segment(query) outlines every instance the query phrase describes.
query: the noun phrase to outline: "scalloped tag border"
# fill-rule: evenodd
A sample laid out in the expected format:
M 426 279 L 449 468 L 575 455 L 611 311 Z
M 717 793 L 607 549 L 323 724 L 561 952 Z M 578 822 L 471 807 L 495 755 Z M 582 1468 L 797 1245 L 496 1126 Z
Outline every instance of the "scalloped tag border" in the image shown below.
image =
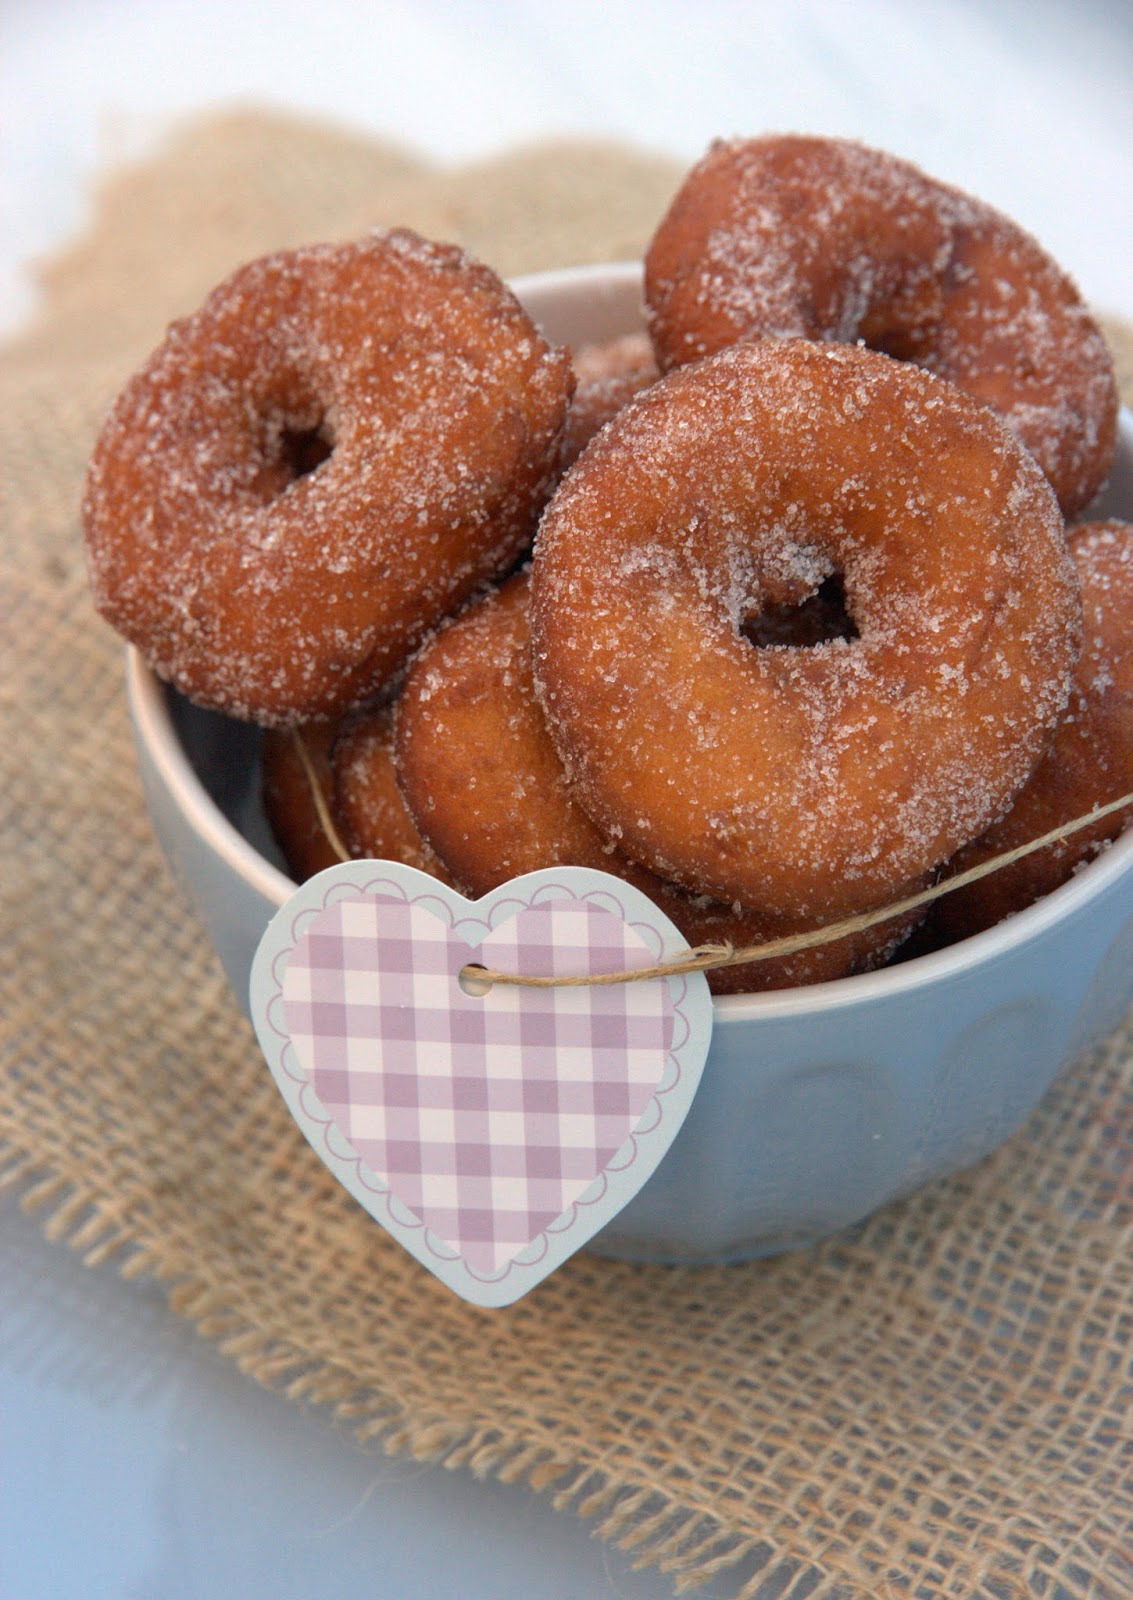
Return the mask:
M 684 1121 L 698 1087 L 711 1037 L 714 1005 L 702 972 L 644 981 L 668 985 L 674 1032 L 656 1088 L 628 1137 L 589 1186 L 560 1215 L 504 1265 L 492 1273 L 475 1268 L 434 1232 L 393 1192 L 385 1177 L 367 1165 L 316 1093 L 287 1028 L 283 991 L 288 962 L 315 918 L 337 901 L 365 898 L 406 902 L 429 911 L 475 952 L 483 938 L 523 911 L 566 896 L 620 916 L 645 944 L 644 963 L 676 958 L 688 949 L 687 941 L 651 900 L 623 880 L 589 868 L 567 867 L 547 869 L 512 880 L 474 903 L 419 870 L 391 862 L 367 860 L 337 864 L 305 882 L 274 916 L 259 943 L 250 978 L 251 1015 L 264 1056 L 291 1114 L 316 1153 L 355 1200 L 428 1270 L 464 1299 L 486 1308 L 510 1304 L 534 1288 L 620 1212 L 656 1170 Z M 514 988 L 517 1004 L 534 991 Z

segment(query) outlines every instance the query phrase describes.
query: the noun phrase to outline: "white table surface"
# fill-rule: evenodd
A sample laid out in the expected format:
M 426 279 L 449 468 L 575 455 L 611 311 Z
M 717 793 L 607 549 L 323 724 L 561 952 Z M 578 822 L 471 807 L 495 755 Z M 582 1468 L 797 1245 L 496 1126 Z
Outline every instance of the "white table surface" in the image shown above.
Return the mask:
M 609 134 L 693 160 L 713 135 L 779 128 L 846 134 L 890 149 L 1000 205 L 1041 238 L 1096 305 L 1133 319 L 1133 4 L 1125 0 L 700 0 L 685 4 L 460 0 L 4 0 L 0 7 L 0 329 L 35 313 L 29 263 L 81 228 L 99 165 L 150 149 L 176 114 L 227 101 L 257 101 L 336 116 L 453 163 L 548 133 Z M 0 1600 L 214 1600 L 321 1600 L 321 1596 L 651 1600 L 675 1592 L 661 1573 L 641 1573 L 535 1495 L 360 1450 L 319 1415 L 260 1391 L 168 1311 L 156 1288 L 83 1269 L 65 1249 L 48 1243 L 10 1198 L 0 1204 Z M 719 1579 L 705 1593 L 727 1596 L 735 1581 Z

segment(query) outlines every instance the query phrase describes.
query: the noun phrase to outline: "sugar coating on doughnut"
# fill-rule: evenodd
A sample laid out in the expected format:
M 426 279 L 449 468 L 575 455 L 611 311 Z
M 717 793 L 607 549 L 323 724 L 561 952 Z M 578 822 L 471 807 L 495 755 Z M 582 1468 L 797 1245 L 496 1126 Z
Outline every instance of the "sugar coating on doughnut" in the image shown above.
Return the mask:
M 642 332 L 580 347 L 573 355 L 576 384 L 570 407 L 561 456 L 563 471 L 572 464 L 592 437 L 637 393 L 656 380 L 659 374 L 648 334 Z
M 624 852 L 691 889 L 788 917 L 849 914 L 888 901 L 983 830 L 1031 775 L 1065 706 L 1080 639 L 1078 587 L 1054 496 L 1034 461 L 991 413 L 931 374 L 865 349 L 799 341 L 735 345 L 702 362 L 679 368 L 639 396 L 605 428 L 560 485 L 539 527 L 532 576 L 532 667 L 551 735 L 579 802 Z M 840 578 L 857 635 L 808 646 L 752 646 L 744 626 L 767 605 L 811 596 L 832 573 Z
M 521 573 L 439 632 L 411 665 L 397 711 L 397 752 L 401 782 L 408 801 L 430 843 L 468 895 L 482 896 L 510 878 L 553 865 L 580 865 L 607 871 L 632 883 L 664 911 L 692 945 L 725 941 L 742 948 L 800 931 L 799 925 L 685 893 L 623 856 L 600 832 L 572 798 L 535 694 L 531 668 L 527 575 Z M 906 916 L 833 942 L 791 955 L 709 971 L 709 986 L 717 993 L 747 992 L 828 981 L 881 964 L 909 934 L 919 918 Z
M 612 850 L 567 795 L 565 773 L 545 732 L 531 677 L 527 610 L 529 579 L 520 573 L 437 633 L 412 661 L 398 703 L 396 757 L 403 793 L 422 833 L 467 893 L 480 896 L 508 879 L 543 866 L 566 864 L 607 866 Z
M 485 580 L 507 569 L 529 539 L 554 474 L 572 381 L 568 353 L 551 348 L 495 274 L 463 252 L 399 229 L 347 244 L 313 246 L 266 257 L 237 270 L 194 315 L 172 326 L 162 344 L 120 395 L 100 436 L 88 474 L 83 513 L 92 586 L 97 606 L 163 676 L 200 704 L 271 725 L 334 716 L 378 693 L 424 634 Z
M 1050 749 L 1006 815 L 951 861 L 948 871 L 957 872 L 1026 843 L 1133 790 L 1133 524 L 1112 520 L 1073 527 L 1067 534 L 1082 588 L 1084 638 L 1070 700 Z M 966 937 L 992 925 L 1055 889 L 1126 827 L 1133 813 L 1123 811 L 942 898 L 934 910 L 933 922 L 948 941 Z
M 740 339 L 800 337 L 867 345 L 935 371 L 996 410 L 1036 457 L 1056 489 L 1065 517 L 1075 516 L 1094 497 L 1110 469 L 1116 445 L 1117 394 L 1111 353 L 1074 284 L 1033 238 L 989 205 L 930 178 L 908 162 L 846 140 L 784 135 L 715 142 L 689 173 L 647 251 L 645 289 L 653 341 L 663 368 L 701 357 Z
M 399 792 L 393 764 L 393 709 L 389 703 L 359 711 L 339 721 L 306 724 L 294 729 L 265 729 L 261 744 L 261 792 L 265 815 L 294 880 L 299 883 L 344 859 L 325 826 L 312 788 L 311 776 L 297 747 L 296 734 L 302 740 L 326 811 L 341 842 L 352 858 L 368 857 L 399 862 L 448 881 L 447 875 L 419 834 Z M 359 812 L 367 825 L 359 832 L 352 825 Z
M 342 725 L 330 752 L 330 783 L 334 813 L 352 856 L 393 861 L 416 868 L 450 884 L 452 878 L 422 835 L 407 807 L 398 782 L 394 756 L 396 702 L 389 702 L 353 713 Z

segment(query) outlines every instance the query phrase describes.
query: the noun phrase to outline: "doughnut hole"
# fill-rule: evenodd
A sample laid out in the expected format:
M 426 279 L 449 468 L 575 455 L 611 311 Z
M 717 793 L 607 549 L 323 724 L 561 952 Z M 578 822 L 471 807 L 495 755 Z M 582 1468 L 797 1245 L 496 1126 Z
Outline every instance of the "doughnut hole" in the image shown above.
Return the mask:
M 529 629 L 529 578 L 523 572 L 439 631 L 410 666 L 397 712 L 398 775 L 407 804 L 429 842 L 451 869 L 458 886 L 474 897 L 486 894 L 508 879 L 554 865 L 584 865 L 625 879 L 646 895 L 667 915 L 692 946 L 727 941 L 741 949 L 804 931 L 801 923 L 690 895 L 624 856 L 576 803 L 550 737 L 534 690 Z M 921 919 L 918 913 L 905 915 L 820 946 L 709 972 L 708 985 L 715 993 L 740 993 L 828 981 L 881 965 Z M 335 750 L 336 788 L 345 816 L 365 842 L 370 802 L 357 781 L 350 795 L 341 781 L 346 749 L 341 741 Z
M 741 635 L 756 648 L 793 647 L 812 647 L 835 640 L 851 641 L 860 637 L 859 630 L 848 607 L 843 576 L 839 571 L 824 578 L 812 592 L 797 600 L 769 601 L 743 620 Z
M 255 487 L 262 504 L 268 506 L 286 492 L 293 484 L 317 471 L 333 454 L 335 443 L 333 426 L 325 406 L 313 398 L 304 402 L 293 397 L 281 403 L 266 403 L 257 419 L 257 452 L 262 463 Z
M 177 323 L 115 401 L 92 457 L 83 498 L 83 522 L 94 603 L 155 671 L 196 703 L 269 726 L 334 718 L 383 695 L 423 637 L 488 579 L 507 571 L 529 541 L 555 472 L 573 381 L 568 354 L 549 346 L 498 275 L 455 247 L 431 243 L 405 229 L 349 243 L 278 252 L 236 270 L 192 316 Z
M 1036 241 L 986 203 L 929 177 L 908 162 L 847 140 L 792 135 L 716 141 L 688 174 L 648 247 L 645 264 L 645 295 L 651 335 L 661 370 L 704 357 L 740 340 L 800 338 L 856 345 L 932 370 L 996 411 L 1037 460 L 1057 493 L 1064 517 L 1073 518 L 1091 501 L 1109 473 L 1116 447 L 1117 395 L 1112 359 L 1100 329 L 1075 285 Z
M 618 414 L 562 482 L 540 525 L 532 576 L 532 665 L 549 732 L 581 806 L 625 854 L 692 891 L 791 918 L 848 916 L 898 897 L 1004 811 L 1040 760 L 1065 706 L 1082 631 L 1078 587 L 1053 493 L 1033 460 L 990 412 L 930 374 L 862 348 L 798 341 L 738 345 L 670 373 Z M 811 647 L 756 648 L 747 632 L 753 612 L 801 601 L 840 576 L 857 638 L 829 637 Z
M 314 471 L 333 454 L 334 440 L 325 417 L 316 426 L 300 427 L 285 425 L 282 431 L 280 442 L 280 452 L 283 465 L 293 481 Z

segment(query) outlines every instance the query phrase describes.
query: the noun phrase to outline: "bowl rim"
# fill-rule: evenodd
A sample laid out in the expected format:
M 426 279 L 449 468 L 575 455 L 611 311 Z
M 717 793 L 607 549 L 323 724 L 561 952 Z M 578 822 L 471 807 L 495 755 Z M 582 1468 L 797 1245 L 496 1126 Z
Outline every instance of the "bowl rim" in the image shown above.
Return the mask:
M 1133 825 L 1055 891 L 989 929 L 939 950 L 875 971 L 792 989 L 713 997 L 717 1025 L 787 1018 L 807 1013 L 834 1012 L 884 999 L 897 999 L 1013 957 L 1060 922 L 1071 918 L 1123 876 L 1133 877 Z M 285 872 L 261 855 L 220 809 L 197 775 L 178 736 L 170 708 L 171 689 L 145 663 L 135 646 L 127 646 L 125 671 L 128 703 L 136 737 L 185 823 L 204 847 L 218 857 L 246 886 L 278 908 L 297 887 Z M 519 297 L 602 283 L 617 292 L 642 282 L 642 263 L 631 260 L 551 269 L 512 278 L 508 284 Z M 1133 411 L 1121 407 L 1120 430 L 1133 438 Z
M 1043 936 L 1054 924 L 1069 918 L 1123 876 L 1133 877 L 1133 826 L 1058 889 L 991 928 L 948 947 L 880 970 L 793 989 L 713 997 L 717 1023 L 789 1017 L 805 1013 L 837 1010 L 885 998 L 895 998 L 951 980 L 975 968 L 1002 961 Z M 220 859 L 245 885 L 278 908 L 298 887 L 288 875 L 259 853 L 215 803 L 190 762 L 170 714 L 169 689 L 145 663 L 136 649 L 129 645 L 126 654 L 126 679 L 129 705 L 136 735 L 183 821 L 205 848 Z
M 622 258 L 608 262 L 592 262 L 516 275 L 507 279 L 507 286 L 519 299 L 532 290 L 540 292 L 568 285 L 583 287 L 595 283 L 603 283 L 619 290 L 628 285 L 642 286 L 644 281 L 644 261 Z

